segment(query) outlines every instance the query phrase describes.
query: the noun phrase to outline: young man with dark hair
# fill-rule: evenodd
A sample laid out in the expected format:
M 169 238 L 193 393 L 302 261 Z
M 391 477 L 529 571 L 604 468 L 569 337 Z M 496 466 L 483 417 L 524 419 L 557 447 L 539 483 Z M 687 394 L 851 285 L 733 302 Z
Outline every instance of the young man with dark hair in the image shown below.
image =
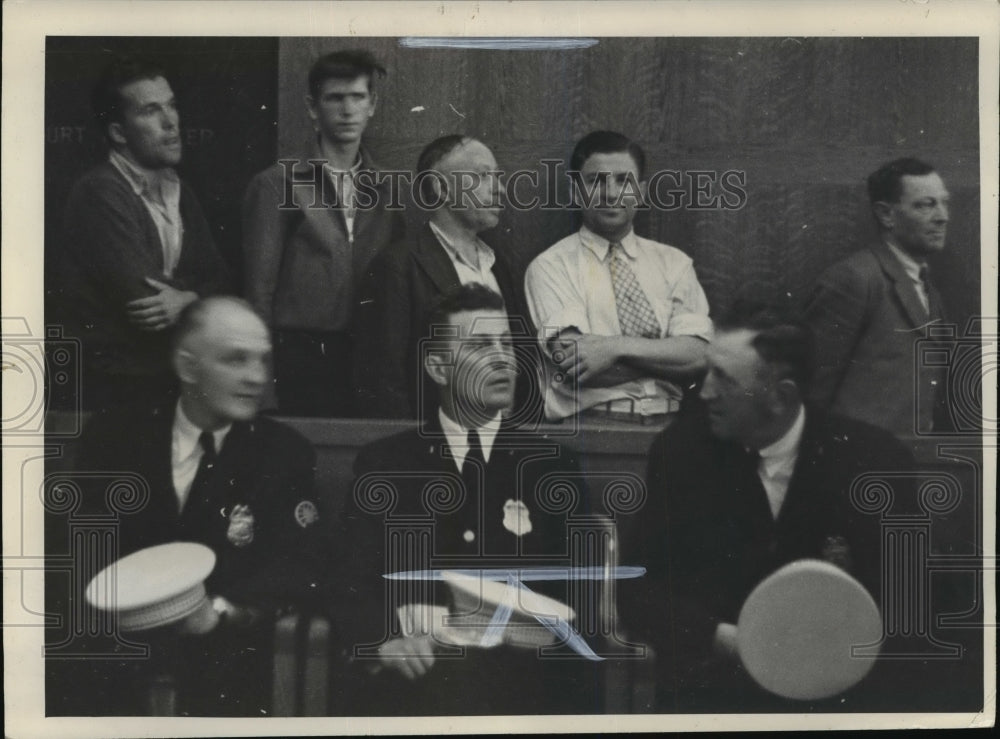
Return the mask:
M 804 311 L 818 339 L 817 374 L 811 398 L 818 406 L 886 428 L 906 443 L 914 443 L 918 434 L 927 434 L 947 426 L 946 392 L 947 366 L 928 366 L 918 360 L 917 342 L 927 338 L 929 325 L 943 322 L 945 317 L 940 295 L 931 280 L 927 260 L 944 249 L 949 215 L 949 194 L 939 174 L 928 164 L 912 157 L 889 162 L 868 177 L 868 194 L 879 232 L 879 241 L 830 266 L 820 277 Z M 930 399 L 917 407 L 916 398 Z
M 255 177 L 248 186 L 243 207 L 243 240 L 246 296 L 275 332 L 275 375 L 278 411 L 289 415 L 354 416 L 351 374 L 353 346 L 351 327 L 358 283 L 373 256 L 404 233 L 401 214 L 386 210 L 391 200 L 390 181 L 379 176 L 378 168 L 361 139 L 377 107 L 375 80 L 386 71 L 367 50 L 335 51 L 318 59 L 309 72 L 306 108 L 316 133 L 314 138 Z
M 699 399 L 657 438 L 650 451 L 647 479 L 649 494 L 639 527 L 624 541 L 622 563 L 648 567 L 643 583 L 623 583 L 621 612 L 631 639 L 652 645 L 656 654 L 659 709 L 669 711 L 807 710 L 807 704 L 782 701 L 757 686 L 742 667 L 737 651 L 737 622 L 744 600 L 760 582 L 784 565 L 803 558 L 827 560 L 852 574 L 880 603 L 883 563 L 879 516 L 863 514 L 852 505 L 851 486 L 865 473 L 884 473 L 893 485 L 913 482 L 897 475 L 912 470 L 912 457 L 890 434 L 869 425 L 805 407 L 803 400 L 811 374 L 812 338 L 808 327 L 779 308 L 738 301 L 730 313 L 715 322 L 715 335 L 707 350 L 707 370 Z M 839 696 L 824 706 L 853 707 Z M 891 697 L 886 693 L 871 696 L 876 703 Z
M 199 297 L 228 290 L 228 274 L 195 195 L 174 171 L 183 154 L 177 101 L 161 67 L 147 60 L 134 57 L 115 59 L 106 67 L 91 96 L 95 115 L 110 146 L 108 160 L 85 174 L 74 186 L 66 204 L 64 234 L 59 252 L 54 255 L 57 299 L 69 334 L 81 338 L 83 355 L 82 401 L 85 409 L 98 410 L 107 406 L 167 397 L 175 384 L 170 371 L 168 331 L 183 308 Z
M 490 247 L 479 235 L 498 225 L 505 192 L 494 155 L 486 145 L 473 138 L 456 134 L 439 138 L 427 145 L 419 157 L 416 176 L 418 205 L 430 211 L 429 221 L 413 236 L 392 245 L 373 260 L 365 280 L 356 329 L 359 344 L 356 358 L 355 381 L 359 395 L 359 409 L 364 416 L 408 418 L 421 417 L 428 409 L 420 407 L 422 391 L 428 388 L 418 355 L 419 341 L 427 336 L 429 313 L 436 301 L 461 285 L 480 282 L 503 296 L 515 334 L 528 334 L 506 256 Z M 535 370 L 533 366 L 519 368 L 518 400 L 530 396 L 529 383 Z
M 483 634 L 499 604 L 482 600 L 475 615 L 455 605 L 459 597 L 443 583 L 428 580 L 392 582 L 382 577 L 392 572 L 441 568 L 513 568 L 516 577 L 535 567 L 568 567 L 573 555 L 569 522 L 588 510 L 576 457 L 555 443 L 505 423 L 503 414 L 514 399 L 515 365 L 508 322 L 500 295 L 480 284 L 469 283 L 447 294 L 427 313 L 439 332 L 422 350 L 423 367 L 435 389 L 433 412 L 423 427 L 382 440 L 361 449 L 355 465 L 356 483 L 348 504 L 346 529 L 353 558 L 348 581 L 353 609 L 340 624 L 356 677 L 342 682 L 338 699 L 344 710 L 370 715 L 447 714 L 475 715 L 601 712 L 601 685 L 592 662 L 563 645 L 539 622 L 498 624 L 497 639 L 491 642 Z M 525 585 L 565 602 L 570 589 L 565 580 L 538 583 L 525 573 Z M 513 589 L 509 603 L 522 616 L 529 597 Z
M 628 423 L 662 423 L 681 406 L 682 387 L 703 369 L 705 346 L 712 333 L 708 304 L 690 259 L 678 249 L 637 236 L 633 230 L 634 217 L 645 196 L 644 155 L 638 144 L 615 132 L 595 131 L 579 141 L 571 158 L 574 203 L 583 214 L 583 227 L 537 256 L 527 270 L 525 285 L 529 307 L 546 360 L 545 416 L 553 421 L 581 412 Z

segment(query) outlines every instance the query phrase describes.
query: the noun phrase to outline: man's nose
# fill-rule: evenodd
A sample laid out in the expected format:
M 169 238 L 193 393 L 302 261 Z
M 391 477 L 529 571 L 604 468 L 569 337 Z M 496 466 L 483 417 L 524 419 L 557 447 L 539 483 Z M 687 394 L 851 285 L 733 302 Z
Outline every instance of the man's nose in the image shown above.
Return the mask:
M 244 375 L 246 382 L 256 385 L 263 385 L 269 381 L 270 373 L 270 369 L 268 363 L 262 359 L 248 364 L 247 369 Z
M 164 110 L 161 116 L 161 124 L 165 131 L 172 131 L 178 128 L 179 124 L 179 112 L 175 109 L 169 108 Z
M 940 223 L 947 223 L 949 220 L 949 210 L 947 204 L 941 203 L 935 208 L 934 215 L 934 221 Z

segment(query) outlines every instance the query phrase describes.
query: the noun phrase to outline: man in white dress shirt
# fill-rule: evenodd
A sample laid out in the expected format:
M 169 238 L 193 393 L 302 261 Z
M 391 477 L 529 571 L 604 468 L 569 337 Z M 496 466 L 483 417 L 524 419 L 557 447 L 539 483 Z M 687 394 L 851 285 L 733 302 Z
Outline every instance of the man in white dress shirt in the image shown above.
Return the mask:
M 627 422 L 660 423 L 680 407 L 683 385 L 695 378 L 704 367 L 704 352 L 712 333 L 708 302 L 697 279 L 691 259 L 675 248 L 640 237 L 633 232 L 634 215 L 645 195 L 644 155 L 640 147 L 621 134 L 596 130 L 579 141 L 570 160 L 570 173 L 574 178 L 573 198 L 583 215 L 583 227 L 539 255 L 528 267 L 525 284 L 528 304 L 546 359 L 545 417 L 554 421 L 584 412 Z

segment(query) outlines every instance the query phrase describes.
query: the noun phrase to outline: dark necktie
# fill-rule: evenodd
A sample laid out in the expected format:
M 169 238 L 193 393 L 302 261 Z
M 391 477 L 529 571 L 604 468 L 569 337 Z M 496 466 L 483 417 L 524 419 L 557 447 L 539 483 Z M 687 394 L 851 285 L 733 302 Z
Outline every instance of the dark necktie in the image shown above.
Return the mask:
M 462 467 L 462 477 L 470 491 L 475 490 L 477 486 L 477 482 L 485 467 L 486 463 L 478 431 L 475 429 L 469 429 L 467 437 L 468 449 Z
M 205 499 L 205 490 L 211 477 L 217 458 L 214 436 L 210 431 L 202 431 L 199 437 L 199 443 L 204 451 L 201 458 L 185 504 L 185 509 L 200 505 Z
M 939 296 L 931 281 L 931 271 L 927 265 L 921 265 L 919 276 L 927 301 L 927 309 L 929 320 L 940 320 L 944 318 Z

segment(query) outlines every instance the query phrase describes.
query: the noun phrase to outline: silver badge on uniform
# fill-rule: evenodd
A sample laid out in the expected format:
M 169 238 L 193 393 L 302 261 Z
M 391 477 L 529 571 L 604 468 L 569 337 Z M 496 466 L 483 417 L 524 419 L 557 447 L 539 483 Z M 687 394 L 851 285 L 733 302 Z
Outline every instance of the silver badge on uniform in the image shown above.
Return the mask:
M 227 532 L 227 538 L 231 544 L 239 548 L 249 545 L 253 541 L 254 535 L 254 518 L 249 506 L 243 504 L 235 505 L 229 516 L 229 524 Z

